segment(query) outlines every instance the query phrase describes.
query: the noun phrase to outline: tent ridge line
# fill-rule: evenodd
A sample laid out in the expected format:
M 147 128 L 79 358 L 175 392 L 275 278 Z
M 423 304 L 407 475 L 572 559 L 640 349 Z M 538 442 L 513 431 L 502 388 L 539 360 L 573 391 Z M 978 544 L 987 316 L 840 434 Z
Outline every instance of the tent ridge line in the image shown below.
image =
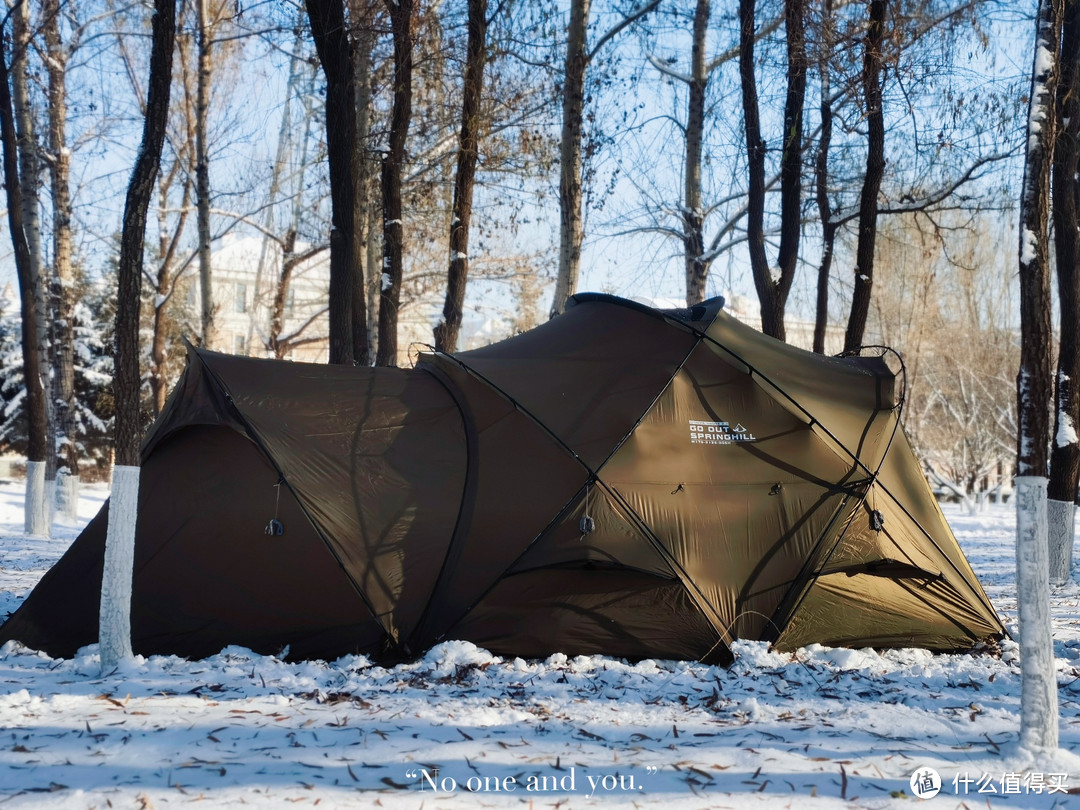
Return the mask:
M 222 391 L 228 404 L 248 436 L 256 445 L 278 474 L 280 483 L 284 484 L 293 496 L 298 506 L 305 516 L 328 551 L 334 559 L 370 614 L 372 619 L 377 623 L 387 639 L 400 649 L 402 644 L 394 639 L 365 593 L 349 572 L 339 555 L 335 550 L 319 524 L 315 520 L 278 463 L 270 452 L 254 427 L 241 411 L 236 403 L 230 390 L 218 373 L 200 356 L 204 350 L 195 349 L 205 371 Z
M 473 466 L 477 453 L 477 434 L 475 423 L 458 394 L 456 388 L 441 370 L 422 366 L 422 370 L 433 378 L 447 393 L 458 410 L 465 438 L 466 457 L 464 481 L 457 515 L 444 558 L 431 593 L 417 622 L 409 636 L 408 642 L 416 642 L 427 628 L 432 607 L 436 600 L 444 591 L 452 558 L 455 565 L 460 559 L 464 538 L 472 521 L 477 485 L 477 476 Z M 468 520 L 464 519 L 468 500 L 469 513 Z

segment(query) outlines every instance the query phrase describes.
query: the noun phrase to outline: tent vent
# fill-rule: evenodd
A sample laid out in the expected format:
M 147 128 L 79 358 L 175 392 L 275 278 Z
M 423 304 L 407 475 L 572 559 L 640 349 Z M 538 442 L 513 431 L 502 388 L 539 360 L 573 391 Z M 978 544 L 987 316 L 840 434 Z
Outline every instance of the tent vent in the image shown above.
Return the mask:
M 884 518 L 882 513 L 878 510 L 873 510 L 870 515 L 870 528 L 879 533 L 884 527 Z

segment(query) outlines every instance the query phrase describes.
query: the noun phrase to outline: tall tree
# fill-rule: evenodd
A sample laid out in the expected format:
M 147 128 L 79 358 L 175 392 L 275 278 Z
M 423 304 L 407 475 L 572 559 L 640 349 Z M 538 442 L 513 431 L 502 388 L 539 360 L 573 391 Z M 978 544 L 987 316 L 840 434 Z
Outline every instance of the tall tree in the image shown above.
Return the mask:
M 1080 207 L 1080 183 L 1077 178 L 1080 171 L 1080 2 L 1069 0 L 1065 4 L 1061 45 L 1060 78 L 1057 93 L 1057 113 L 1060 126 L 1054 149 L 1052 176 L 1052 201 L 1059 313 L 1060 342 L 1056 383 L 1056 420 L 1050 461 L 1047 497 L 1051 581 L 1059 584 L 1069 580 L 1074 542 L 1075 507 L 1080 475 L 1080 439 L 1077 434 L 1080 421 L 1080 352 L 1078 332 L 1080 328 Z
M 650 0 L 629 13 L 598 39 L 590 51 L 587 39 L 591 0 L 571 0 L 562 90 L 562 131 L 560 143 L 559 193 L 560 211 L 560 233 L 559 264 L 551 316 L 562 314 L 568 300 L 577 290 L 583 234 L 582 195 L 582 149 L 586 96 L 586 77 L 588 66 L 598 53 L 615 35 L 659 6 L 659 0 Z
M 435 346 L 438 351 L 451 352 L 456 350 L 462 320 L 469 265 L 468 252 L 473 193 L 478 157 L 478 148 L 481 124 L 481 105 L 487 45 L 487 0 L 468 0 L 468 37 L 461 114 L 461 123 L 450 227 L 448 280 L 442 319 L 434 330 Z
M 356 226 L 356 180 L 359 174 L 355 166 L 356 122 L 354 62 L 347 30 L 343 0 L 307 0 L 307 9 L 317 53 L 326 78 L 325 114 L 332 211 L 330 243 L 329 334 L 329 362 L 337 364 L 352 364 L 356 358 L 355 345 L 358 334 L 366 334 L 366 327 L 354 330 L 354 323 L 364 324 L 367 309 L 354 306 L 360 298 L 354 289 L 356 269 L 362 262 Z
M 67 67 L 69 54 L 61 36 L 60 23 L 61 5 L 59 0 L 43 0 L 43 31 L 47 57 L 44 61 L 48 77 L 48 132 L 46 158 L 50 181 L 52 216 L 53 272 L 53 346 L 56 368 L 54 397 L 56 422 L 65 475 L 59 478 L 58 503 L 67 519 L 76 518 L 80 474 L 80 457 L 76 421 L 74 308 L 76 303 L 76 274 L 73 261 L 72 205 L 70 191 L 70 151 L 67 141 Z
M 126 194 L 117 275 L 118 292 L 115 325 L 114 382 L 116 464 L 113 471 L 113 487 L 109 510 L 100 611 L 99 637 L 102 670 L 108 670 L 132 654 L 131 643 L 130 608 L 140 468 L 140 445 L 141 441 L 139 347 L 140 294 L 147 211 L 155 186 L 168 120 L 176 23 L 176 0 L 155 0 L 152 24 L 150 67 L 142 141 Z
M 1040 0 L 1029 106 L 1026 156 L 1020 202 L 1020 233 L 1019 256 L 1021 352 L 1017 383 L 1017 416 L 1018 420 L 1016 496 L 1017 524 L 1017 583 L 1021 654 L 1021 746 L 1034 750 L 1056 748 L 1058 744 L 1057 689 L 1049 611 L 1049 573 L 1047 523 L 1047 487 L 1049 432 L 1049 406 L 1053 390 L 1051 360 L 1052 344 L 1049 255 L 1051 168 L 1058 125 L 1055 100 L 1059 78 L 1059 50 L 1064 0 Z
M 39 210 L 41 206 L 40 194 L 41 152 L 36 117 L 30 93 L 31 73 L 29 56 L 33 42 L 29 3 L 20 1 L 13 6 L 13 50 L 11 75 L 19 153 L 21 193 L 24 225 L 33 275 L 36 279 L 35 294 L 37 342 L 43 376 L 42 382 L 45 392 L 46 430 L 45 482 L 44 486 L 45 534 L 50 532 L 54 512 L 57 463 L 55 414 L 52 399 L 53 377 L 51 371 L 50 330 L 50 284 L 45 265 Z
M 885 19 L 887 0 L 870 0 L 863 59 L 862 82 L 867 131 L 867 154 L 859 205 L 858 228 L 854 273 L 854 290 L 844 346 L 844 351 L 856 351 L 863 343 L 871 297 L 878 212 L 878 197 L 885 168 L 882 84 L 883 47 L 885 31 Z
M 31 534 L 45 534 L 48 530 L 48 516 L 44 487 L 47 440 L 45 391 L 42 382 L 42 368 L 38 328 L 37 288 L 41 280 L 35 277 L 24 224 L 16 129 L 11 88 L 11 78 L 5 50 L 3 31 L 4 24 L 0 23 L 0 141 L 3 147 L 3 170 L 8 210 L 8 223 L 12 241 L 19 284 L 22 316 L 21 333 L 24 383 L 26 387 L 26 411 L 28 423 L 27 463 L 28 467 L 25 507 L 25 531 Z M 3 23 L 12 15 L 10 9 Z
M 781 191 L 781 233 L 776 273 L 771 269 L 766 252 L 764 226 L 766 183 L 765 161 L 766 144 L 762 137 L 755 72 L 754 47 L 756 36 L 756 0 L 740 0 L 739 9 L 740 23 L 739 58 L 748 167 L 747 236 L 751 267 L 761 309 L 762 328 L 765 333 L 785 340 L 784 311 L 795 273 L 801 229 L 803 124 L 803 107 L 806 87 L 805 0 L 784 0 L 787 51 L 786 92 L 780 173 Z
M 824 354 L 828 320 L 829 298 L 829 281 L 838 227 L 832 220 L 832 208 L 829 197 L 829 156 L 832 140 L 833 122 L 831 70 L 830 62 L 834 40 L 834 24 L 831 0 L 822 0 L 818 62 L 818 71 L 820 86 L 820 132 L 815 163 L 815 199 L 822 230 L 822 250 L 817 273 L 816 306 L 813 351 Z
M 413 27 L 414 0 L 386 0 L 391 22 L 394 57 L 393 102 L 389 135 L 389 146 L 382 163 L 383 220 L 383 273 L 380 289 L 378 344 L 376 364 L 380 366 L 397 366 L 398 344 L 398 320 L 403 272 L 404 246 L 404 231 L 402 203 L 402 181 L 405 168 L 406 148 L 412 111 L 413 63 L 414 32 Z
M 212 75 L 213 27 L 210 19 L 209 0 L 196 0 L 197 76 L 197 87 L 195 113 L 195 181 L 197 214 L 198 254 L 201 300 L 202 346 L 218 349 L 216 331 L 212 281 L 210 215 L 211 210 L 208 137 L 207 133 Z

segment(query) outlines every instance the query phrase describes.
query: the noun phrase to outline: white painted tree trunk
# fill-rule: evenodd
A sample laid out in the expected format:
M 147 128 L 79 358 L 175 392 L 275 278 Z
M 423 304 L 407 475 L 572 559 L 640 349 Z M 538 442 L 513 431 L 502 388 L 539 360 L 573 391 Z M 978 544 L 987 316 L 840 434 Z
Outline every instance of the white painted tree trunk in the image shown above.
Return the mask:
M 1049 607 L 1049 570 L 1047 534 L 1047 478 L 1040 476 L 1019 476 L 1015 479 L 1017 530 L 1017 582 L 1022 685 L 1020 746 L 1031 751 L 1051 750 L 1058 748 L 1058 719 L 1057 686 Z
M 1049 561 L 1049 582 L 1054 585 L 1062 585 L 1070 579 L 1074 537 L 1075 502 L 1047 499 Z
M 113 484 L 110 500 L 99 619 L 99 649 L 103 673 L 111 670 L 124 660 L 132 658 L 130 609 L 131 603 L 140 467 L 116 465 L 113 470 Z
M 48 536 L 51 522 L 51 515 L 46 496 L 46 463 L 42 461 L 27 461 L 25 512 L 25 532 L 30 535 Z
M 56 508 L 61 518 L 68 522 L 75 522 L 79 518 L 77 513 L 80 485 L 80 477 L 64 473 L 57 476 Z

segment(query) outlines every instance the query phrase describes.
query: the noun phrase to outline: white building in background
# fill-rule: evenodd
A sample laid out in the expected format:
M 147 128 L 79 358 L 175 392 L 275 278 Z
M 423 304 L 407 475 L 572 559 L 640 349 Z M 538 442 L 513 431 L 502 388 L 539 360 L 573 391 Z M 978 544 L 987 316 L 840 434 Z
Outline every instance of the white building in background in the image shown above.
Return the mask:
M 273 357 L 268 347 L 273 302 L 282 267 L 282 251 L 276 242 L 255 236 L 237 236 L 229 234 L 212 243 L 211 273 L 216 331 L 216 350 L 246 356 Z M 298 264 L 293 271 L 285 300 L 283 338 L 297 337 L 301 342 L 285 354 L 287 359 L 307 362 L 326 363 L 329 349 L 328 330 L 329 252 L 328 248 Z M 431 302 L 422 301 L 405 307 L 399 315 L 399 366 L 411 366 L 410 348 L 414 357 L 419 345 L 433 342 Z M 198 313 L 201 293 L 197 265 L 193 260 L 188 276 L 186 299 L 189 310 Z M 303 253 L 310 246 L 298 244 L 296 252 Z

